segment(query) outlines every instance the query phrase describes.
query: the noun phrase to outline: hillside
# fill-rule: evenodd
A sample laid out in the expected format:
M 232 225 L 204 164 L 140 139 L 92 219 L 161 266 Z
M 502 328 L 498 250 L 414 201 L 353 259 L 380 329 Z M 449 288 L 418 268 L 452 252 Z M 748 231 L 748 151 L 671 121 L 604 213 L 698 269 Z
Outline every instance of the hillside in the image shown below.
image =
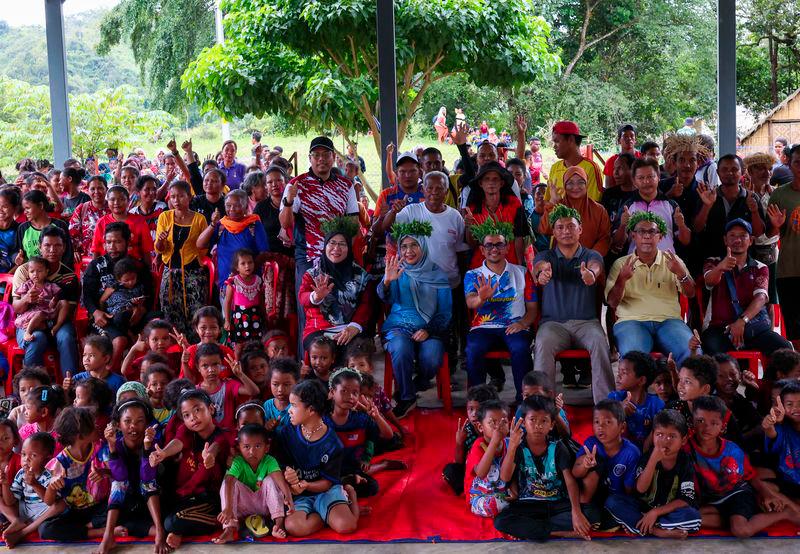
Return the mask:
M 114 48 L 108 57 L 101 57 L 94 51 L 99 39 L 99 23 L 106 10 L 94 10 L 66 17 L 64 26 L 66 34 L 68 79 L 69 93 L 89 93 L 101 88 L 115 88 L 122 85 L 133 86 L 145 93 L 140 81 L 138 69 L 129 48 L 123 45 Z M 0 74 L 36 85 L 48 85 L 46 38 L 44 26 L 9 27 L 5 22 L 0 21 L 0 58 L 3 62 L 0 66 Z

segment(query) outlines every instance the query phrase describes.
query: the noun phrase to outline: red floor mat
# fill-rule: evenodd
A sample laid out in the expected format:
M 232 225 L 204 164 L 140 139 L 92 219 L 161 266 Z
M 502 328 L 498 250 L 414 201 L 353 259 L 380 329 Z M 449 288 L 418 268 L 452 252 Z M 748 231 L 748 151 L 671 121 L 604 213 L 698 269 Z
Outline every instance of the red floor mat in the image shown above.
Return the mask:
M 289 541 L 331 542 L 462 542 L 502 540 L 501 536 L 494 528 L 491 520 L 474 516 L 469 512 L 465 498 L 455 496 L 441 478 L 442 467 L 452 459 L 455 429 L 458 417 L 464 417 L 461 411 L 448 416 L 441 410 L 418 410 L 402 421 L 411 433 L 403 450 L 390 453 L 385 457 L 404 460 L 410 468 L 406 471 L 385 472 L 376 476 L 381 488 L 379 496 L 359 502 L 373 507 L 373 513 L 360 519 L 358 533 L 344 537 L 327 529 L 307 539 L 289 539 Z M 568 414 L 575 438 L 582 442 L 591 432 L 591 411 L 587 408 L 568 408 Z M 790 524 L 773 526 L 761 537 L 797 537 L 798 528 Z M 710 529 L 701 531 L 697 536 L 703 537 L 731 536 L 722 531 Z M 629 537 L 623 534 L 597 534 L 597 538 Z M 211 537 L 187 538 L 187 542 L 208 542 Z M 138 542 L 121 538 L 118 542 Z

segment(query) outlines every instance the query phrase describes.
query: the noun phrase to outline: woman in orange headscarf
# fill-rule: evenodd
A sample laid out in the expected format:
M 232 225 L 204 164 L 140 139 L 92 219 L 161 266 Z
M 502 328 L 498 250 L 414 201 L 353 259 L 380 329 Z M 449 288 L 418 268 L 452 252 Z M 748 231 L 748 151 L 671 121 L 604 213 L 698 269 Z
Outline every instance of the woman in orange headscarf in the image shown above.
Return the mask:
M 582 167 L 576 166 L 571 166 L 566 171 L 563 178 L 565 189 L 564 198 L 560 197 L 554 185 L 550 189 L 550 200 L 545 206 L 545 211 L 540 221 L 539 232 L 548 235 L 553 234 L 549 221 L 549 214 L 557 204 L 563 204 L 578 211 L 581 216 L 582 233 L 580 239 L 581 245 L 596 251 L 602 256 L 606 256 L 609 250 L 611 239 L 611 228 L 609 216 L 603 206 L 589 198 L 587 194 L 588 177 Z

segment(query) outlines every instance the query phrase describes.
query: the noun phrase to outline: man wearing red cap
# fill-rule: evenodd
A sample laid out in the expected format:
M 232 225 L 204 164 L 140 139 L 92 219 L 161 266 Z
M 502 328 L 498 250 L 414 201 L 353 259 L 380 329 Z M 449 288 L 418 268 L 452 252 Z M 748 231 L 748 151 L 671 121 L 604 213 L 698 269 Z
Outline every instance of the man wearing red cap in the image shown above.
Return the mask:
M 585 172 L 587 176 L 587 196 L 598 203 L 603 192 L 602 170 L 595 162 L 582 156 L 579 149 L 581 143 L 584 137 L 576 123 L 571 121 L 559 121 L 554 125 L 552 133 L 552 142 L 555 153 L 559 160 L 551 167 L 548 184 L 554 184 L 562 198 L 564 197 L 564 174 L 570 166 L 580 166 Z M 550 192 L 549 187 L 545 195 L 545 200 L 550 202 Z

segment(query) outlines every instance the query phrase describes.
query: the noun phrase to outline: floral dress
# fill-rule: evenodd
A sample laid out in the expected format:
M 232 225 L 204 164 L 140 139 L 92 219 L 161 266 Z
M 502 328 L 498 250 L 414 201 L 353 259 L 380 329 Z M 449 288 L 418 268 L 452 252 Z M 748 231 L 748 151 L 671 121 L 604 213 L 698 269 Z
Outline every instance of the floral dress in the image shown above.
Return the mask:
M 73 245 L 73 250 L 83 256 L 90 255 L 95 228 L 98 221 L 104 216 L 110 213 L 107 205 L 100 208 L 95 207 L 92 202 L 87 202 L 78 206 L 71 216 L 69 223 L 69 232 Z

